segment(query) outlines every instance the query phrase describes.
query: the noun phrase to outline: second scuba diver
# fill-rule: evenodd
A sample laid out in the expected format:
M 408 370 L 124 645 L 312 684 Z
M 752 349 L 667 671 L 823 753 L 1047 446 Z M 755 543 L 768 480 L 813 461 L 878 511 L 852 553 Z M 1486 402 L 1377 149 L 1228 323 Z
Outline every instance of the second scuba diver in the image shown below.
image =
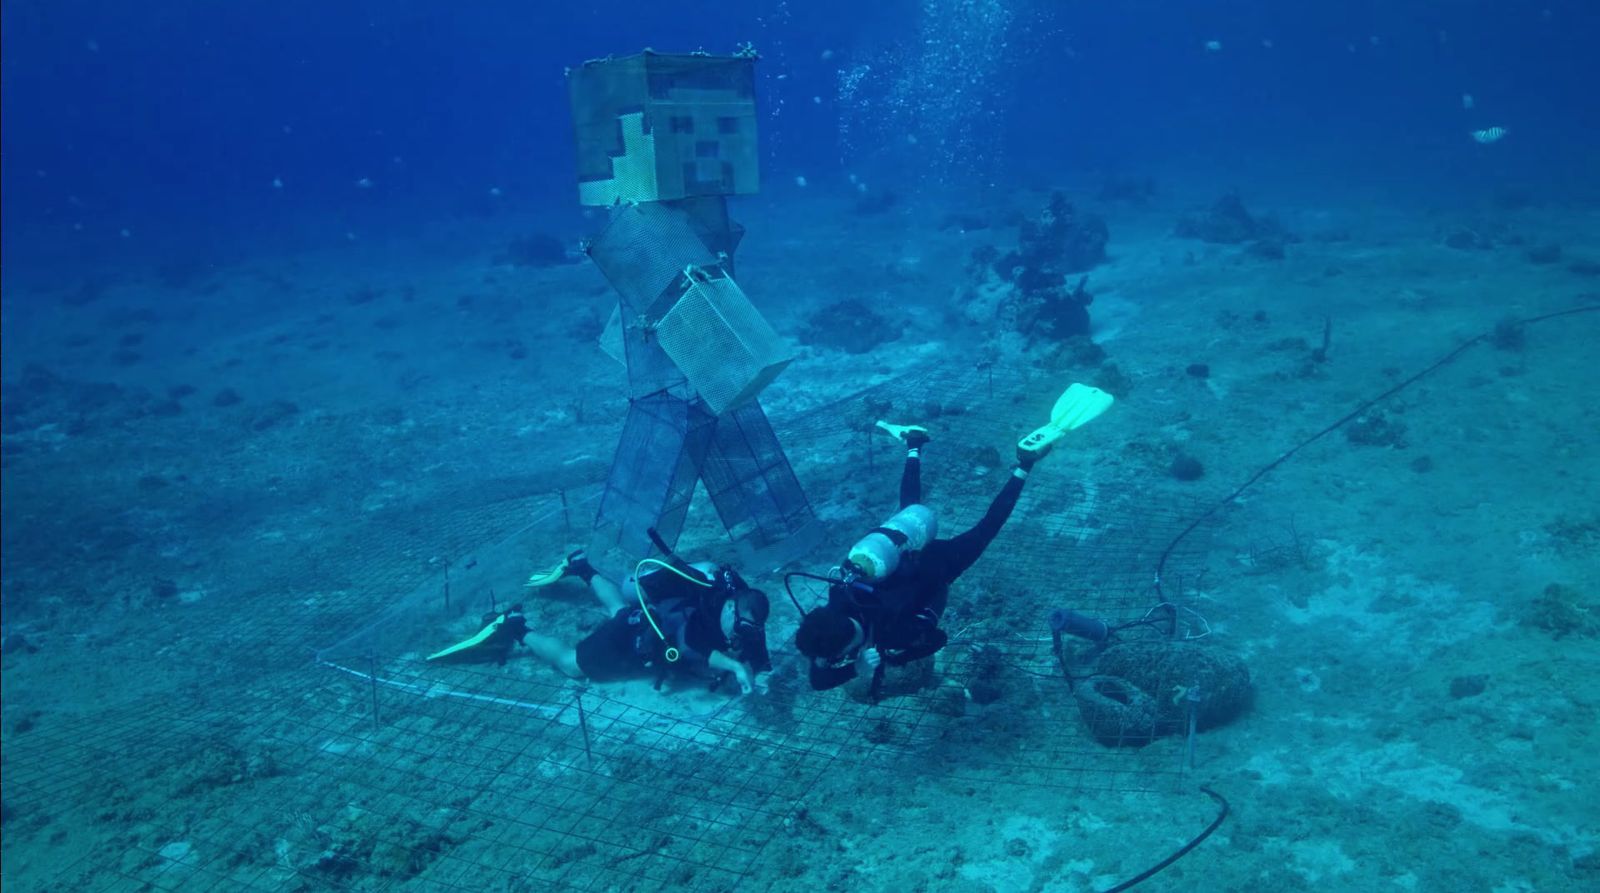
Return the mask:
M 1036 462 L 1046 456 L 1057 439 L 1102 413 L 1113 401 L 1108 393 L 1076 383 L 1056 402 L 1050 422 L 1019 441 L 1016 466 L 982 518 L 972 528 L 950 539 L 937 539 L 937 516 L 921 503 L 920 450 L 930 439 L 926 428 L 878 422 L 878 426 L 905 443 L 907 452 L 900 485 L 900 511 L 857 543 L 830 583 L 826 604 L 805 614 L 797 634 L 796 647 L 810 661 L 809 678 L 813 690 L 832 689 L 862 675 L 872 676 L 875 693 L 885 665 L 899 666 L 933 655 L 948 643 L 948 634 L 938 627 L 948 601 L 950 585 L 974 564 L 1001 529 L 1016 506 L 1025 481 Z

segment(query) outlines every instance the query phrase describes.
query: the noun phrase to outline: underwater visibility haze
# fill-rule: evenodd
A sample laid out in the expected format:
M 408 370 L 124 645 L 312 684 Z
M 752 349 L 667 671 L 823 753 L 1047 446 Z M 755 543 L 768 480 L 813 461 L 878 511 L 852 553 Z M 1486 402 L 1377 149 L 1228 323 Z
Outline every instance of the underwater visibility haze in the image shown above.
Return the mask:
M 1600 7 L 1585 0 L 1423 2 L 960 0 L 530 3 L 17 0 L 0 7 L 0 708 L 1 880 L 8 891 L 903 891 L 1082 893 L 1126 890 L 1581 891 L 1600 889 L 1600 375 Z

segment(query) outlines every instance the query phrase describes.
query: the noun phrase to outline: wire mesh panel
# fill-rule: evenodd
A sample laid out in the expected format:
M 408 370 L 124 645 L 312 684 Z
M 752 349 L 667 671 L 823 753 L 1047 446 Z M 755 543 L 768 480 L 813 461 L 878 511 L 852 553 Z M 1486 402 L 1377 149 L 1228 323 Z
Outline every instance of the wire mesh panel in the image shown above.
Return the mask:
M 596 526 L 610 532 L 609 539 L 629 554 L 642 557 L 652 549 L 648 531 L 653 526 L 669 544 L 675 542 L 689 508 L 702 465 L 713 436 L 715 419 L 696 402 L 665 393 L 630 401 L 628 416 L 599 507 Z
M 617 306 L 613 308 L 597 341 L 603 353 L 617 363 L 626 365 L 627 359 L 624 344 L 624 325 L 622 316 L 623 306 L 620 302 Z
M 681 210 L 657 203 L 627 205 L 617 208 L 606 226 L 586 247 L 587 253 L 614 289 L 618 292 L 631 315 L 656 319 L 666 312 L 681 291 L 680 280 L 686 267 L 716 263 L 716 257 L 701 239 L 689 217 Z
M 707 490 L 724 526 L 735 541 L 749 539 L 757 547 L 769 546 L 794 534 L 815 521 L 810 505 L 761 406 L 753 401 L 719 418 L 714 438 L 702 471 Z
M 793 360 L 784 343 L 735 282 L 719 267 L 696 267 L 687 272 L 688 285 L 659 323 L 656 334 L 665 350 L 712 412 L 720 414 L 754 399 Z
M 620 321 L 616 337 L 625 359 L 629 397 L 635 399 L 652 397 L 667 391 L 688 393 L 688 379 L 663 349 L 652 323 L 639 318 Z
M 727 199 L 722 195 L 707 195 L 666 202 L 668 206 L 683 212 L 688 218 L 703 243 L 718 257 L 721 264 L 731 276 L 736 275 L 733 258 L 745 232 L 745 227 L 731 220 L 728 212 Z

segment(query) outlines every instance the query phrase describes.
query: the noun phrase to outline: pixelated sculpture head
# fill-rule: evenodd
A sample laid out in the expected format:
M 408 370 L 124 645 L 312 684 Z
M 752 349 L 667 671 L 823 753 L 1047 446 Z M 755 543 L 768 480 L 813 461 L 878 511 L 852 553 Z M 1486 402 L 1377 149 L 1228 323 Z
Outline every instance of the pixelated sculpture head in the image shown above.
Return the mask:
M 609 206 L 618 202 L 653 202 L 712 195 L 755 194 L 759 184 L 753 58 L 684 54 L 659 54 L 647 51 L 634 56 L 589 61 L 570 72 L 569 84 L 577 143 L 580 203 L 589 206 Z

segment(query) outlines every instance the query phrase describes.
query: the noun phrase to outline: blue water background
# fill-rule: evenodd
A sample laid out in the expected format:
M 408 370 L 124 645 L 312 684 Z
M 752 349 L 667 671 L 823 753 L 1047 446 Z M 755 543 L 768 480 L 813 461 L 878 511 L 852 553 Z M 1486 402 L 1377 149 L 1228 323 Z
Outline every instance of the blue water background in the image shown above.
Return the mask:
M 941 186 L 1009 186 L 1192 170 L 1213 193 L 1260 177 L 1335 196 L 1351 189 L 1439 203 L 1474 200 L 1508 180 L 1566 197 L 1594 196 L 1600 144 L 1600 67 L 1593 50 L 1600 32 L 1600 3 L 1450 2 L 965 2 L 934 0 L 566 4 L 495 2 L 118 2 L 110 0 L 14 0 L 2 9 L 3 242 L 8 276 L 142 259 L 219 243 L 267 250 L 388 228 L 403 233 L 445 216 L 512 208 L 549 214 L 555 227 L 578 230 L 563 68 L 582 59 L 643 48 L 726 52 L 747 39 L 762 53 L 764 178 L 773 187 L 802 176 L 825 189 L 855 171 L 924 196 Z M 852 102 L 882 100 L 898 78 L 902 103 L 961 84 L 963 102 L 993 122 L 973 145 L 940 160 L 938 178 L 914 177 L 949 116 L 922 121 L 917 143 L 857 128 L 842 146 L 840 120 L 872 118 L 884 108 L 843 108 L 839 74 L 861 64 L 871 69 Z M 1004 59 L 962 57 L 996 15 L 1008 18 Z M 924 64 L 932 40 L 957 64 L 949 79 Z M 1467 133 L 1489 125 L 1511 133 L 1488 153 Z

